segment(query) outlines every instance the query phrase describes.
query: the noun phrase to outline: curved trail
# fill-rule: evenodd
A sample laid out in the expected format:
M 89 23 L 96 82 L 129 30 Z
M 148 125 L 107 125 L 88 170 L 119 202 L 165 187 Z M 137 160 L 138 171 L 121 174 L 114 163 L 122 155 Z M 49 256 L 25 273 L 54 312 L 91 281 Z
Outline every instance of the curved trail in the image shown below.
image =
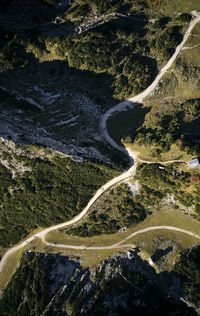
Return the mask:
M 28 238 L 24 241 L 8 250 L 3 257 L 0 263 L 0 273 L 10 256 L 16 251 L 22 248 L 32 241 L 38 237 L 42 239 L 42 241 L 46 243 L 45 238 L 46 234 L 51 231 L 68 226 L 77 222 L 81 220 L 87 212 L 91 206 L 101 195 L 105 190 L 111 187 L 111 186 L 129 178 L 134 171 L 135 173 L 136 167 L 134 164 L 134 157 L 131 156 L 131 152 L 129 152 L 124 148 L 118 145 L 108 134 L 106 126 L 106 122 L 112 113 L 119 111 L 124 111 L 129 108 L 133 108 L 135 104 L 133 103 L 142 103 L 143 99 L 149 95 L 155 88 L 163 76 L 170 67 L 185 44 L 193 28 L 200 20 L 200 14 L 196 13 L 197 17 L 193 20 L 191 22 L 188 29 L 185 34 L 181 43 L 177 47 L 174 53 L 166 65 L 162 69 L 153 82 L 148 88 L 138 95 L 123 102 L 115 106 L 107 111 L 102 117 L 100 124 L 100 128 L 102 133 L 110 144 L 112 146 L 120 151 L 125 153 L 129 157 L 131 161 L 131 166 L 129 170 L 124 172 L 119 176 L 113 179 L 100 188 L 86 206 L 81 213 L 76 216 L 71 220 L 60 224 L 49 227 L 38 233 Z M 112 245 L 112 248 L 115 248 L 123 242 L 117 243 L 119 244 Z M 182 232 L 193 234 L 193 233 L 182 230 Z M 76 247 L 68 245 L 68 248 Z M 51 246 L 56 245 L 50 243 Z M 154 228 L 149 228 L 150 231 Z M 97 246 L 95 249 L 99 249 Z M 106 249 L 111 249 L 109 248 L 103 248 Z M 161 227 L 166 227 L 165 225 Z M 110 245 L 106 247 L 111 247 Z M 67 247 L 65 244 L 65 248 Z
M 163 165 L 175 163 L 187 163 L 187 161 L 181 160 L 176 160 L 178 159 L 174 160 L 164 161 L 159 161 L 155 162 L 149 161 L 144 160 L 137 157 L 137 160 L 142 163 L 149 164 L 159 164 Z
M 135 232 L 125 238 L 121 241 L 113 245 L 116 247 L 118 246 L 125 241 L 136 236 L 137 235 L 145 233 L 150 231 L 157 230 L 169 230 L 178 232 L 183 233 L 189 235 L 198 239 L 200 239 L 200 235 L 193 233 L 184 229 L 178 228 L 180 227 L 170 226 L 165 226 L 161 225 L 163 226 L 154 226 L 143 229 Z
M 115 148 L 128 155 L 126 149 L 118 145 L 109 135 L 107 131 L 106 124 L 107 119 L 115 112 L 125 111 L 125 110 L 134 108 L 136 102 L 137 103 L 142 103 L 145 97 L 146 97 L 151 93 L 152 93 L 155 88 L 163 76 L 166 72 L 172 65 L 178 55 L 188 39 L 191 32 L 195 25 L 200 21 L 200 17 L 199 13 L 196 13 L 196 18 L 190 22 L 189 28 L 188 29 L 185 34 L 181 43 L 177 46 L 175 51 L 174 53 L 167 63 L 162 69 L 157 76 L 150 86 L 141 93 L 115 106 L 107 111 L 102 117 L 100 124 L 100 128 L 107 141 Z
M 183 233 L 189 235 L 198 239 L 200 239 L 200 235 L 196 234 L 181 228 L 173 226 L 153 226 L 135 232 L 125 238 L 119 242 L 108 246 L 87 246 L 83 245 L 77 246 L 68 245 L 60 244 L 54 244 L 45 241 L 45 244 L 48 246 L 53 246 L 65 249 L 69 249 L 88 250 L 102 250 L 118 248 L 124 247 L 128 247 L 132 246 L 133 248 L 133 245 L 127 244 L 122 245 L 125 241 L 132 238 L 136 236 L 150 231 L 159 230 L 169 230 L 178 232 Z
M 132 175 L 134 171 L 135 165 L 134 165 L 127 171 L 116 177 L 108 182 L 98 190 L 81 213 L 80 213 L 72 219 L 66 222 L 49 227 L 34 235 L 28 238 L 24 241 L 22 242 L 18 245 L 13 247 L 6 252 L 2 259 L 0 263 L 0 272 L 1 272 L 4 265 L 11 254 L 16 251 L 24 247 L 36 238 L 41 238 L 44 243 L 46 243 L 45 238 L 46 234 L 54 230 L 56 230 L 64 227 L 69 226 L 81 220 L 86 214 L 89 209 L 94 203 L 106 190 L 112 186 L 125 180 L 130 178 Z

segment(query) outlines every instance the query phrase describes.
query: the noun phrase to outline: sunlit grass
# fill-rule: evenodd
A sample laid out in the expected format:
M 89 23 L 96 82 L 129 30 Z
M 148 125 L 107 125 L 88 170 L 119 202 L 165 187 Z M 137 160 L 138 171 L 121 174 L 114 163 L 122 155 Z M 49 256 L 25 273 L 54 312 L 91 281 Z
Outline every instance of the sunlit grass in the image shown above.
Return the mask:
M 185 214 L 182 210 L 178 210 L 171 207 L 166 206 L 151 215 L 148 215 L 144 221 L 137 225 L 131 228 L 127 229 L 127 231 L 123 233 L 112 234 L 90 237 L 82 238 L 74 236 L 70 236 L 64 233 L 58 231 L 50 232 L 47 236 L 46 241 L 60 244 L 82 246 L 88 247 L 84 252 L 91 252 L 94 250 L 89 250 L 90 246 L 108 246 L 123 240 L 134 232 L 153 226 L 173 226 L 181 228 L 200 235 L 200 222 L 190 216 Z M 126 244 L 130 244 L 129 239 L 123 242 Z M 187 236 L 184 237 L 187 238 Z
M 19 264 L 22 254 L 24 250 L 24 248 L 20 248 L 22 249 L 18 250 L 10 255 L 6 263 L 3 267 L 2 271 L 0 273 L 0 291 L 1 291 L 5 288 L 11 277 L 15 271 Z
M 129 240 L 130 243 L 138 244 L 140 248 L 144 251 L 146 251 L 151 257 L 155 252 L 155 242 L 162 238 L 168 242 L 171 246 L 171 242 L 175 244 L 175 249 L 173 246 L 173 250 L 167 255 L 167 260 L 166 269 L 171 270 L 180 252 L 184 250 L 184 249 L 191 248 L 195 246 L 200 244 L 200 240 L 194 237 L 178 232 L 174 231 L 160 230 L 156 230 L 154 231 L 150 231 L 134 237 Z

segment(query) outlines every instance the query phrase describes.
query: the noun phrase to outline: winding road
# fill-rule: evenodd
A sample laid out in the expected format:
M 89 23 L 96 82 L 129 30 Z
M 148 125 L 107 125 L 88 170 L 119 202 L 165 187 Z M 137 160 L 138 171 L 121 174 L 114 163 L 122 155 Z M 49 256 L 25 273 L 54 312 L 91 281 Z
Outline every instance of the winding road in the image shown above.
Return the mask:
M 127 244 L 122 245 L 125 241 L 132 238 L 136 236 L 150 231 L 159 230 L 168 230 L 175 231 L 177 232 L 186 234 L 196 238 L 200 240 L 200 235 L 198 235 L 196 234 L 181 228 L 173 226 L 153 226 L 135 232 L 125 238 L 119 242 L 108 246 L 89 246 L 81 245 L 79 246 L 71 245 L 57 244 L 59 243 L 53 244 L 49 242 L 45 241 L 45 244 L 48 246 L 52 246 L 64 249 L 69 249 L 88 250 L 99 250 L 112 249 L 117 248 L 134 246 L 135 245 Z
M 136 170 L 136 164 L 134 164 L 135 155 L 131 152 L 120 146 L 110 137 L 107 130 L 106 123 L 107 119 L 115 112 L 125 111 L 129 108 L 133 108 L 136 103 L 142 103 L 145 97 L 152 93 L 162 77 L 171 66 L 185 44 L 192 30 L 197 23 L 200 22 L 200 13 L 195 12 L 196 17 L 190 22 L 189 27 L 185 34 L 181 43 L 177 47 L 174 53 L 166 65 L 162 69 L 149 87 L 141 93 L 134 97 L 129 99 L 128 100 L 117 105 L 107 111 L 102 117 L 100 123 L 100 129 L 103 135 L 110 144 L 112 146 L 118 150 L 125 153 L 129 158 L 131 163 L 131 167 L 127 171 L 123 172 L 120 176 L 116 177 L 108 182 L 98 190 L 81 213 L 76 216 L 72 219 L 66 222 L 46 228 L 32 236 L 15 246 L 9 249 L 4 255 L 0 263 L 0 273 L 2 273 L 2 270 L 10 256 L 16 251 L 24 247 L 36 238 L 41 238 L 42 241 L 49 246 L 64 248 L 79 249 L 87 249 L 91 250 L 104 249 L 109 249 L 123 247 L 132 246 L 130 245 L 122 245 L 123 242 L 137 235 L 148 231 L 160 229 L 164 229 L 176 231 L 184 233 L 200 239 L 200 236 L 186 230 L 171 226 L 160 226 L 150 227 L 136 232 L 127 237 L 121 241 L 115 244 L 109 246 L 99 247 L 74 246 L 70 245 L 54 244 L 46 242 L 45 239 L 46 234 L 54 230 L 66 227 L 75 223 L 81 220 L 86 214 L 89 209 L 96 200 L 108 189 L 112 186 L 125 180 L 130 178 Z
M 126 149 L 118 145 L 109 135 L 106 127 L 106 123 L 109 117 L 115 112 L 119 112 L 134 108 L 135 104 L 138 103 L 142 103 L 144 99 L 145 98 L 150 95 L 158 84 L 161 79 L 171 66 L 184 46 L 189 37 L 192 30 L 196 24 L 200 22 L 200 13 L 198 12 L 194 12 L 193 10 L 193 14 L 195 14 L 196 18 L 191 21 L 181 43 L 177 46 L 175 51 L 174 53 L 167 63 L 161 70 L 158 74 L 157 76 L 150 86 L 141 93 L 113 107 L 106 112 L 103 116 L 100 123 L 100 128 L 102 132 L 102 133 L 108 142 L 115 148 L 123 152 L 127 155 L 127 153 Z

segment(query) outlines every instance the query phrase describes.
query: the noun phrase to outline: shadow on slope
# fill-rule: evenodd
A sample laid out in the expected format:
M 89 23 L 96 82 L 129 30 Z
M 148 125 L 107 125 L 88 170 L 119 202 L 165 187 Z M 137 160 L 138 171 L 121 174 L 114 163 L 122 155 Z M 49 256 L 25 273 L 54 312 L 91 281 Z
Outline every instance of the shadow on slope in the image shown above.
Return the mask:
M 111 86 L 112 82 L 112 77 L 104 73 L 96 74 L 89 71 L 82 71 L 70 68 L 66 62 L 62 61 L 56 61 L 40 63 L 30 55 L 31 63 L 22 68 L 20 67 L 0 74 L 2 88 L 1 93 L 2 100 L 1 107 L 1 113 L 2 127 L 0 130 L 0 135 L 15 142 L 25 144 L 41 144 L 70 154 L 74 150 L 70 150 L 71 147 L 75 148 L 74 154 L 85 156 L 98 159 L 98 153 L 96 154 L 91 152 L 91 147 L 94 147 L 104 155 L 110 157 L 115 162 L 119 162 L 119 156 L 116 150 L 110 150 L 98 135 L 99 133 L 98 127 L 101 114 L 119 101 L 112 97 L 113 91 Z M 76 147 L 84 147 L 84 151 L 81 155 L 81 149 L 76 151 Z M 67 151 L 61 143 L 70 145 Z M 123 156 L 120 160 L 123 161 Z
M 177 287 L 173 280 L 175 276 L 173 272 L 168 273 L 167 283 L 163 284 L 162 274 L 156 274 L 154 269 L 137 255 L 138 249 L 113 255 L 100 264 L 92 273 L 88 269 L 83 270 L 80 266 L 79 262 L 71 260 L 67 257 L 40 254 L 28 253 L 24 254 L 21 261 L 21 265 L 13 276 L 4 293 L 0 302 L 1 315 L 7 316 L 13 311 L 15 316 L 22 315 L 30 315 L 30 311 L 34 310 L 36 315 L 62 315 L 63 307 L 67 308 L 67 312 L 70 311 L 70 315 L 77 316 L 84 310 L 84 315 L 90 316 L 95 315 L 106 315 L 113 314 L 118 315 L 153 316 L 158 316 L 162 315 L 167 316 L 177 315 L 184 316 L 197 316 L 196 312 L 181 301 Z M 170 290 L 173 285 L 174 292 Z
M 127 108 L 129 107 L 127 104 L 126 110 L 121 112 L 118 114 L 117 112 L 113 114 L 113 116 L 108 119 L 107 124 L 107 128 L 110 136 L 115 140 L 117 144 L 122 145 L 121 142 L 122 138 L 123 138 L 131 132 L 131 140 L 130 142 L 133 141 L 136 130 L 140 128 L 143 124 L 145 119 L 146 114 L 151 110 L 151 108 L 143 107 L 143 105 L 139 104 L 135 104 L 133 108 Z M 130 101 L 130 107 L 134 105 Z M 128 140 L 126 141 L 129 142 Z

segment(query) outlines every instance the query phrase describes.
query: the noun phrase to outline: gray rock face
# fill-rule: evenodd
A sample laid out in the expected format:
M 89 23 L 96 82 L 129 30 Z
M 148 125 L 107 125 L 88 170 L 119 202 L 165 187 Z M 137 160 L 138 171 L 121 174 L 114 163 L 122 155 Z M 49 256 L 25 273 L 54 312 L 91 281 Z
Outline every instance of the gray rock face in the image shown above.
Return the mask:
M 166 279 L 166 275 L 158 275 L 152 267 L 147 262 L 142 260 L 138 255 L 139 249 L 135 248 L 125 252 L 118 253 L 108 258 L 97 267 L 92 270 L 82 268 L 81 263 L 79 258 L 70 259 L 69 257 L 57 255 L 53 255 L 40 253 L 36 255 L 32 252 L 28 252 L 23 256 L 21 268 L 17 271 L 13 277 L 10 291 L 19 291 L 19 287 L 15 282 L 21 285 L 20 296 L 16 293 L 18 297 L 18 306 L 15 305 L 19 311 L 26 311 L 27 297 L 31 300 L 29 308 L 36 311 L 35 316 L 46 315 L 55 315 L 64 316 L 71 315 L 76 316 L 85 315 L 89 316 L 98 315 L 133 315 L 138 316 L 143 315 L 148 316 L 171 315 L 170 312 L 176 310 L 178 316 L 187 315 L 194 316 L 194 312 L 180 301 L 181 289 L 181 285 L 180 280 L 171 273 L 167 276 L 167 284 L 164 289 L 163 283 Z M 22 288 L 24 284 L 21 281 L 24 277 L 25 269 L 28 276 L 23 291 Z M 3 298 L 8 302 L 10 295 L 8 291 Z M 38 301 L 38 295 L 35 289 L 40 292 L 41 300 Z M 31 287 L 34 291 L 30 292 Z
M 98 130 L 98 123 L 101 113 L 100 106 L 96 104 L 88 97 L 81 93 L 71 93 L 70 91 L 59 89 L 52 94 L 50 86 L 48 91 L 43 87 L 36 85 L 32 87 L 30 82 L 24 92 L 24 86 L 19 87 L 19 90 L 11 90 L 1 86 L 1 91 L 6 95 L 4 101 L 0 103 L 1 114 L 0 115 L 0 135 L 6 139 L 14 141 L 15 143 L 30 144 L 40 144 L 62 152 L 78 160 L 85 158 L 92 158 L 104 161 L 109 163 L 110 159 L 100 152 L 96 144 L 96 137 L 100 136 Z M 101 141 L 101 137 L 97 138 Z

